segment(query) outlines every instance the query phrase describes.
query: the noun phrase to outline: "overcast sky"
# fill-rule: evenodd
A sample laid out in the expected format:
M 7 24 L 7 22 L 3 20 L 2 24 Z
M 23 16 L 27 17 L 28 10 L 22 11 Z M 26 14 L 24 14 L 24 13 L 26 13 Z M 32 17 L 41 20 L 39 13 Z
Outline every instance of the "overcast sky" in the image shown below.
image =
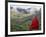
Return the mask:
M 25 5 L 12 5 L 9 7 L 13 7 L 12 11 L 17 11 L 15 12 L 19 13 L 16 8 L 20 8 L 25 9 L 31 8 L 31 9 L 27 11 L 30 11 L 31 14 L 35 14 L 35 11 L 39 11 L 40 9 L 41 8 L 37 6 Z M 21 11 L 21 13 L 22 13 L 22 12 Z

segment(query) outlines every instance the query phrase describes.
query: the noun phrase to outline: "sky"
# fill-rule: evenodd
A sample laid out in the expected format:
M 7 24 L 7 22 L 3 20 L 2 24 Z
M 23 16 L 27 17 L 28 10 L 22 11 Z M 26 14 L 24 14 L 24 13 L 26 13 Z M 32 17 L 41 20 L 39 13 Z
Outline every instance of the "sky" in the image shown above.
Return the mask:
M 17 11 L 15 12 L 19 13 L 16 8 L 20 8 L 25 9 L 31 8 L 31 9 L 27 11 L 30 11 L 31 14 L 35 14 L 36 9 L 38 12 L 40 8 L 41 7 L 29 5 L 10 5 L 10 7 L 13 7 L 12 11 Z

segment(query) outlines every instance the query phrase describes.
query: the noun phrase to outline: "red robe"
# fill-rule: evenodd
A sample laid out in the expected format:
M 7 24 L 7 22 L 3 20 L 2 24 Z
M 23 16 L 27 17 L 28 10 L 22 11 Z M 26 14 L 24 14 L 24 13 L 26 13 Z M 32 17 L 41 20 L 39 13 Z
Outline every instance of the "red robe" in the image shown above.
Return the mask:
M 29 30 L 38 30 L 39 28 L 39 23 L 38 18 L 39 17 L 35 16 L 32 21 L 32 23 L 29 27 Z

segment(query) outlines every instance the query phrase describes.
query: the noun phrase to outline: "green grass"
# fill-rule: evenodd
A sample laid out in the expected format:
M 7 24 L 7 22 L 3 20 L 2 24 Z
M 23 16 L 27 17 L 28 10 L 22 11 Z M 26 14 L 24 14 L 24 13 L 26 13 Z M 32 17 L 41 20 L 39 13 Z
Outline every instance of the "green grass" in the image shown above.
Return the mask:
M 19 18 L 23 16 L 21 16 L 15 15 L 17 16 L 12 16 L 11 19 L 11 31 L 25 31 L 29 30 L 28 27 L 28 25 L 30 21 L 28 17 L 28 16 L 21 18 Z M 21 23 L 20 24 L 15 21 L 18 19 L 22 19 L 24 21 Z

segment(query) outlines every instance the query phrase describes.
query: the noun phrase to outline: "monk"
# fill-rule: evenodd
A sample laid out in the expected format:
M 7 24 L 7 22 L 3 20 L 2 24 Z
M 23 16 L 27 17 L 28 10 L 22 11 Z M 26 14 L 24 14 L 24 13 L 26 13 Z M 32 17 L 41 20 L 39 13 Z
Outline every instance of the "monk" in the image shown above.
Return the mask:
M 39 28 L 39 21 L 37 16 L 35 16 L 32 21 L 32 24 L 29 26 L 29 30 L 38 30 Z

